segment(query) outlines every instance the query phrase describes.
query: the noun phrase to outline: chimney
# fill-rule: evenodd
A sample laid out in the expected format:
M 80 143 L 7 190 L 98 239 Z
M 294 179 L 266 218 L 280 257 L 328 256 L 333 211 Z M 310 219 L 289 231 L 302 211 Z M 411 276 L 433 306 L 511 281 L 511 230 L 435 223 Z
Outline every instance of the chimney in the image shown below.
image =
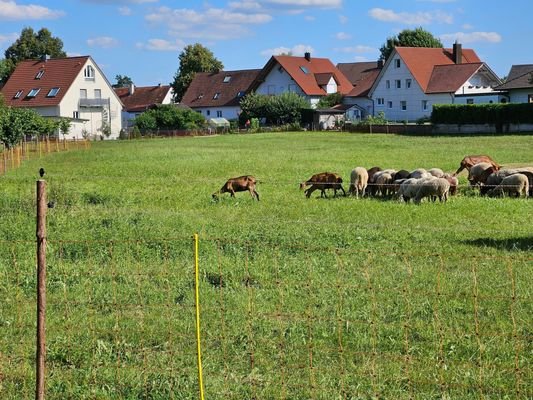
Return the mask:
M 305 52 L 304 56 L 307 61 L 310 62 L 311 58 L 311 53 L 309 52 Z
M 129 95 L 132 95 L 134 93 L 135 89 L 135 85 L 132 83 L 130 83 L 128 89 L 129 87 Z
M 453 60 L 455 64 L 461 64 L 462 62 L 462 45 L 456 40 L 454 44 L 453 45 Z

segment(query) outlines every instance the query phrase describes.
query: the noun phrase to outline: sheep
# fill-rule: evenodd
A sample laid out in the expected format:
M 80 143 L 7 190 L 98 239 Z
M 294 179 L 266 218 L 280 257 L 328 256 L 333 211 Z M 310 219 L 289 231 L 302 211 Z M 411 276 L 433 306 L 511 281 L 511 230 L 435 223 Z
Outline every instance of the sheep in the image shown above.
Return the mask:
M 443 177 L 444 173 L 442 169 L 438 168 L 432 168 L 427 171 L 427 172 L 433 176 L 439 178 Z
M 230 193 L 230 197 L 235 197 L 235 192 L 249 191 L 252 199 L 256 198 L 259 202 L 259 195 L 256 189 L 257 180 L 253 176 L 249 175 L 245 175 L 238 177 L 234 178 L 230 178 L 218 191 L 213 193 L 212 196 L 214 200 L 218 200 L 220 194 L 226 193 Z
M 501 196 L 505 194 L 510 196 L 521 197 L 523 194 L 527 199 L 528 195 L 529 181 L 527 176 L 521 173 L 517 173 L 506 177 L 501 180 L 500 184 L 493 189 L 489 191 L 489 196 Z
M 350 180 L 350 184 L 349 193 L 359 198 L 359 195 L 364 196 L 368 182 L 368 173 L 366 169 L 362 167 L 357 167 L 351 171 Z
M 457 177 L 448 173 L 446 173 L 441 177 L 447 180 L 450 184 L 449 195 L 454 195 L 457 193 L 457 189 L 459 184 L 458 179 Z
M 306 196 L 308 199 L 315 190 L 321 190 L 321 197 L 327 197 L 325 190 L 328 189 L 334 189 L 334 197 L 338 196 L 337 195 L 337 190 L 341 190 L 346 197 L 346 193 L 342 185 L 343 181 L 339 174 L 327 172 L 322 173 L 316 174 L 306 181 L 300 184 L 300 189 L 303 190 L 307 186 L 312 185 L 307 189 L 305 191 Z
M 393 174 L 393 181 L 397 181 L 402 179 L 406 179 L 409 177 L 410 173 L 409 171 L 405 170 L 401 170 L 396 172 Z
M 373 196 L 375 195 L 376 190 L 375 181 L 375 177 L 374 177 L 377 172 L 382 171 L 381 167 L 376 166 L 367 170 L 368 176 L 368 180 L 367 191 L 368 195 Z
M 450 187 L 450 183 L 446 179 L 442 178 L 436 178 L 432 177 L 434 178 L 425 179 L 420 182 L 418 190 L 416 195 L 414 199 L 414 204 L 420 204 L 421 200 L 425 197 L 432 197 L 434 201 L 437 196 L 440 202 L 446 202 L 447 200 Z
M 391 186 L 393 181 L 391 173 L 384 171 L 380 171 L 380 172 L 376 174 L 376 178 L 375 182 L 376 186 L 376 195 L 380 193 L 382 197 L 386 196 L 393 191 Z
M 483 162 L 487 162 L 491 164 L 495 169 L 497 171 L 502 167 L 498 164 L 487 155 L 468 155 L 470 156 L 465 156 L 461 162 L 459 167 L 457 171 L 452 175 L 457 176 L 463 169 L 467 169 L 469 171 L 471 167 L 478 163 Z
M 470 168 L 468 177 L 468 181 L 469 181 L 471 186 L 475 186 L 476 184 L 481 183 L 485 176 L 489 176 L 483 171 L 490 169 L 495 173 L 495 170 L 491 163 L 486 162 L 482 162 L 476 164 Z
M 409 177 L 410 178 L 414 178 L 418 179 L 431 177 L 432 175 L 422 168 L 418 168 L 410 172 Z
M 420 181 L 420 179 L 414 178 L 403 179 L 398 190 L 396 193 L 396 197 L 408 203 L 410 199 L 415 197 L 418 191 L 418 184 Z
M 486 195 L 491 190 L 501 183 L 501 181 L 506 177 L 518 173 L 519 171 L 515 169 L 500 169 L 499 171 L 493 172 L 488 175 L 485 180 L 483 185 L 480 188 L 480 195 Z M 491 169 L 487 169 L 483 174 L 489 173 Z

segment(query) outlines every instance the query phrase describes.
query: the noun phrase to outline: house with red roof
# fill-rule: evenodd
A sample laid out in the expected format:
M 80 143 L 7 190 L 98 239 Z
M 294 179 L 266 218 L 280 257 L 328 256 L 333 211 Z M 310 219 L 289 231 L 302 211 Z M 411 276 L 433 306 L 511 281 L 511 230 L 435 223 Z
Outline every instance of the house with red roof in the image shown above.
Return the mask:
M 223 118 L 227 120 L 237 120 L 241 110 L 239 105 L 240 101 L 244 95 L 250 92 L 250 88 L 261 70 L 257 69 L 250 70 L 242 70 L 196 73 L 194 78 L 189 86 L 182 99 L 180 104 L 184 104 L 203 115 L 206 119 L 217 118 Z
M 312 57 L 308 51 L 303 57 L 290 56 L 282 55 L 272 56 L 263 68 L 259 74 L 251 89 L 259 94 L 270 95 L 277 95 L 287 92 L 293 92 L 305 97 L 313 108 L 321 98 L 329 94 L 333 94 L 338 92 L 344 95 L 348 94 L 353 88 L 352 84 L 336 66 L 328 58 L 320 58 Z
M 104 137 L 103 132 L 109 126 L 111 133 L 110 138 L 117 138 L 122 128 L 121 115 L 122 103 L 99 67 L 90 56 L 80 56 L 54 59 L 46 57 L 38 60 L 28 60 L 20 62 L 4 86 L 1 91 L 8 106 L 31 108 L 44 117 L 57 118 L 62 117 L 71 119 L 71 128 L 67 138 L 85 138 Z
M 115 92 L 121 100 L 124 106 L 122 113 L 122 125 L 124 129 L 126 129 L 133 126 L 135 118 L 142 113 L 159 105 L 166 104 L 173 104 L 173 91 L 171 85 L 163 85 L 139 87 L 132 84 L 126 87 L 113 88 Z
M 390 55 L 368 93 L 373 103 L 373 116 L 383 111 L 387 120 L 398 121 L 413 121 L 430 116 L 434 104 L 473 104 L 509 101 L 506 94 L 495 88 L 502 83 L 498 76 L 483 62 L 472 49 L 462 49 L 461 44 L 455 43 L 453 49 L 441 48 L 396 47 Z
M 501 85 L 496 87 L 496 89 L 506 91 L 511 103 L 533 103 L 533 64 L 524 64 L 522 65 L 514 65 L 512 66 L 505 82 Z

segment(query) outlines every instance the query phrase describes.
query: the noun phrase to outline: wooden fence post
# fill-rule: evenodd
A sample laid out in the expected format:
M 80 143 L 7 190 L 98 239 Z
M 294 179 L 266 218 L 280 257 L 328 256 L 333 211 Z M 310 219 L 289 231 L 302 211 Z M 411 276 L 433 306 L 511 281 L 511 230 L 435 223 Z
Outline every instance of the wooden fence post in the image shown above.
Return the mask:
M 45 390 L 45 358 L 46 354 L 45 339 L 45 322 L 46 300 L 46 214 L 47 210 L 46 189 L 46 181 L 42 180 L 37 180 L 37 225 L 36 229 L 37 245 L 37 335 L 36 358 L 36 387 L 35 400 L 44 400 Z

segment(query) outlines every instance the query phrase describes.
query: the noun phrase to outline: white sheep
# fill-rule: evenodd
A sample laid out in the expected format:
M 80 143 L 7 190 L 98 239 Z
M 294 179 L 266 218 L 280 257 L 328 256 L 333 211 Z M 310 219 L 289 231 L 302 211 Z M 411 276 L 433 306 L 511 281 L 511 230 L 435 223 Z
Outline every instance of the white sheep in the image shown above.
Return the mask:
M 381 196 L 386 196 L 390 193 L 392 192 L 392 183 L 393 181 L 392 174 L 387 172 L 381 171 L 380 172 L 376 179 L 376 185 L 377 189 L 376 194 L 381 194 Z
M 442 169 L 438 168 L 432 168 L 427 171 L 427 172 L 433 176 L 439 178 L 443 177 L 444 173 L 444 172 Z
M 520 197 L 523 195 L 527 198 L 528 197 L 529 181 L 527 176 L 521 173 L 517 173 L 506 177 L 501 180 L 500 184 L 490 191 L 489 190 L 489 195 L 494 196 L 501 196 L 505 194 L 509 196 L 513 196 Z
M 420 204 L 421 200 L 425 197 L 432 197 L 434 201 L 437 196 L 440 202 L 446 202 L 447 200 L 450 187 L 450 183 L 444 178 L 433 178 L 424 179 L 419 183 L 419 187 L 416 195 L 414 199 L 415 204 Z
M 368 182 L 368 173 L 366 169 L 362 167 L 357 167 L 351 171 L 350 180 L 350 184 L 349 193 L 358 197 L 360 194 L 362 198 L 365 194 Z
M 418 183 L 422 180 L 420 179 L 413 178 L 409 178 L 402 181 L 396 195 L 396 197 L 404 200 L 405 202 L 409 202 L 411 198 L 415 197 L 418 191 Z
M 492 167 L 492 164 L 487 162 L 482 162 L 474 165 L 470 168 L 468 178 L 469 181 L 471 186 L 473 186 L 480 182 L 480 178 L 485 170 Z
M 430 177 L 432 176 L 428 171 L 423 168 L 419 168 L 412 171 L 411 172 L 409 176 L 409 178 L 414 178 L 418 179 Z

